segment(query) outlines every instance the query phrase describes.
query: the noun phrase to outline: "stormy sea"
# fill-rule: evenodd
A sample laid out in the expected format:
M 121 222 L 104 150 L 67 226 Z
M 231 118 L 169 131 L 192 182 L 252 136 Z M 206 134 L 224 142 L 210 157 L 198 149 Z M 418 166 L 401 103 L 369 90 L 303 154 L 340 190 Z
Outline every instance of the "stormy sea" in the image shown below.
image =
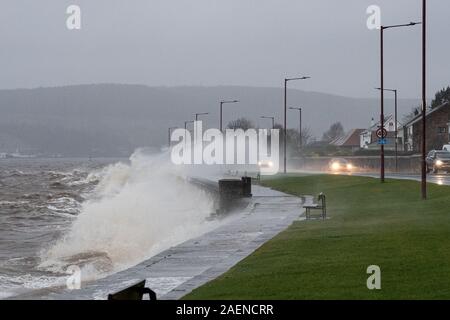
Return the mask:
M 167 154 L 148 155 L 137 151 L 128 159 L 39 159 L 35 158 L 19 159 L 0 159 L 0 300 L 35 291 L 64 286 L 71 266 L 75 266 L 82 271 L 82 281 L 87 282 L 130 267 L 172 246 L 211 230 L 215 225 L 208 218 L 213 210 L 213 200 L 203 191 L 192 187 L 186 180 L 183 170 L 167 163 Z

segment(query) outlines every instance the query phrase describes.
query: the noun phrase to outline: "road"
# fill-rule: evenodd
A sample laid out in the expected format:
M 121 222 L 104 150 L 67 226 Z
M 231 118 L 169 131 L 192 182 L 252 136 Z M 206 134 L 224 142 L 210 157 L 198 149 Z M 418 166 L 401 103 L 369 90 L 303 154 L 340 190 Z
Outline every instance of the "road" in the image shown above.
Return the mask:
M 334 173 L 327 171 L 313 171 L 295 170 L 291 170 L 290 173 L 311 174 L 333 174 L 355 176 L 362 176 L 366 177 L 379 178 L 380 176 L 379 172 L 356 172 L 348 173 L 344 172 L 340 173 Z M 450 173 L 445 174 L 427 174 L 427 183 L 433 183 L 439 185 L 450 185 Z M 406 180 L 421 181 L 421 175 L 417 174 L 399 173 L 400 174 L 392 173 L 386 173 L 385 175 L 386 179 L 401 179 Z
M 448 174 L 428 174 L 427 177 L 427 182 L 436 184 L 441 185 L 450 185 L 450 175 Z M 386 179 L 401 179 L 406 180 L 421 181 L 421 175 L 417 174 L 401 174 L 390 173 L 385 175 Z M 379 178 L 379 173 L 352 173 L 351 175 L 364 176 L 368 177 Z M 349 174 L 344 173 L 344 175 L 349 175 Z

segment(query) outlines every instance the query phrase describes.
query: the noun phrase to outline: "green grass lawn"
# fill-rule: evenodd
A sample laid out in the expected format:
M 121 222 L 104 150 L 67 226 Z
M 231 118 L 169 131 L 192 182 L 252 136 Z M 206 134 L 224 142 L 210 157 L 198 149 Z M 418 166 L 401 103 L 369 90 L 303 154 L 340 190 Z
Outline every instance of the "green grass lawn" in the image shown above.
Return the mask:
M 420 201 L 420 183 L 411 181 L 389 180 L 383 185 L 376 179 L 361 177 L 318 175 L 310 176 L 278 178 L 262 181 L 264 185 L 295 195 L 326 193 L 330 220 L 297 222 L 217 279 L 193 291 L 186 299 L 450 299 L 450 187 L 429 185 L 430 201 Z M 366 270 L 369 265 L 378 265 L 381 269 L 382 289 L 371 291 L 366 288 L 367 275 Z

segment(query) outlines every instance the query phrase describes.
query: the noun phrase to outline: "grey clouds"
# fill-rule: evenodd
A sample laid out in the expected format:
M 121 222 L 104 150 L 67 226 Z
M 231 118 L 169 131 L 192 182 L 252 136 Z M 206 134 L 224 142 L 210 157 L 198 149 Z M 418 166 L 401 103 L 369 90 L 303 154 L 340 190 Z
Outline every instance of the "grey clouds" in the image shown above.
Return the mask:
M 375 3 L 382 8 L 382 24 L 400 23 L 421 20 L 420 1 L 404 0 L 389 1 L 385 0 L 301 0 L 136 0 L 132 1 L 104 0 L 4 0 L 0 6 L 0 71 L 0 88 L 27 88 L 88 83 L 123 83 L 156 86 L 202 85 L 206 86 L 232 85 L 280 87 L 285 76 L 312 75 L 312 80 L 293 85 L 298 89 L 358 97 L 376 97 L 377 93 L 372 88 L 379 82 L 379 36 L 377 31 L 369 31 L 366 26 L 366 8 Z M 402 97 L 415 98 L 420 97 L 420 27 L 409 30 L 393 30 L 386 34 L 386 86 L 398 88 Z M 442 87 L 450 84 L 448 55 L 450 44 L 446 39 L 450 28 L 448 16 L 450 5 L 449 1 L 429 1 L 429 96 Z M 67 7 L 72 4 L 80 5 L 82 12 L 82 30 L 70 32 L 65 25 Z

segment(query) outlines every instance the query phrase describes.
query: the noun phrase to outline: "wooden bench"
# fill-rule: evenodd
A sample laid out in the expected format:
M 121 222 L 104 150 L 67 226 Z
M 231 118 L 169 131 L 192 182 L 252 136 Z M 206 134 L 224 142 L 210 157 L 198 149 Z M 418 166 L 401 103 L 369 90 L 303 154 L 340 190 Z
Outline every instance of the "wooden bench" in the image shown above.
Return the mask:
M 156 293 L 150 289 L 145 287 L 145 280 L 143 280 L 127 288 L 112 294 L 108 294 L 108 300 L 143 300 L 143 296 L 148 293 L 150 301 L 151 300 L 157 300 Z
M 324 221 L 326 218 L 326 198 L 325 194 L 321 193 L 318 196 L 317 203 L 314 203 L 310 205 L 305 205 L 304 207 L 306 210 L 306 218 L 308 221 L 311 217 L 311 210 L 321 210 L 321 216 Z

